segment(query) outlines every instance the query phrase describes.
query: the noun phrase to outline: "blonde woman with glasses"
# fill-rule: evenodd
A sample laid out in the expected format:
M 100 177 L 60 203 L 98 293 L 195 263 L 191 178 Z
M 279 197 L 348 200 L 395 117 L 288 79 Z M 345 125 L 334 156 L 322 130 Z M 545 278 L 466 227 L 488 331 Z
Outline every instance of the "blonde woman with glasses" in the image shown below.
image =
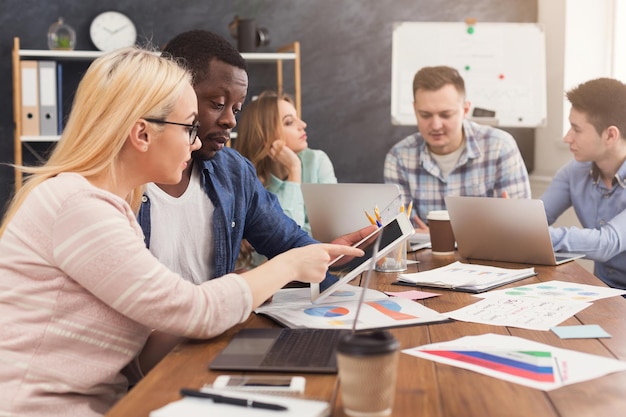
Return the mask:
M 229 274 L 196 286 L 166 268 L 146 249 L 136 217 L 144 182 L 178 183 L 193 151 L 199 148 L 197 102 L 189 73 L 174 62 L 137 48 L 126 48 L 106 54 L 94 61 L 81 81 L 65 131 L 46 165 L 21 169 L 30 175 L 8 207 L 0 232 L 0 411 L 2 416 L 102 416 L 126 391 L 128 385 L 161 357 L 158 338 L 162 333 L 193 338 L 210 338 L 247 319 L 252 310 L 292 279 L 316 283 L 324 279 L 328 261 L 340 254 L 360 256 L 362 251 L 339 245 L 310 245 L 283 253 L 261 267 L 244 274 Z

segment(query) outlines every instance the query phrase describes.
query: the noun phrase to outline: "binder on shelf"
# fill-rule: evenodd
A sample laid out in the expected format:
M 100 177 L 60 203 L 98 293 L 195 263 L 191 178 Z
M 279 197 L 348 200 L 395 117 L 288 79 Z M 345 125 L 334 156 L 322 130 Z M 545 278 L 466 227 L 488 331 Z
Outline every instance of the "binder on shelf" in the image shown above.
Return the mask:
M 39 105 L 38 100 L 39 96 L 38 85 L 38 62 L 34 60 L 20 60 L 21 74 L 22 109 L 22 136 L 36 136 L 40 135 L 39 116 Z
M 54 136 L 58 134 L 57 85 L 56 62 L 52 61 L 38 61 L 39 67 L 39 110 L 40 136 Z
M 63 79 L 62 72 L 63 67 L 61 62 L 57 62 L 57 107 L 57 135 L 61 135 L 63 130 L 63 87 L 62 89 L 63 84 L 62 79 Z

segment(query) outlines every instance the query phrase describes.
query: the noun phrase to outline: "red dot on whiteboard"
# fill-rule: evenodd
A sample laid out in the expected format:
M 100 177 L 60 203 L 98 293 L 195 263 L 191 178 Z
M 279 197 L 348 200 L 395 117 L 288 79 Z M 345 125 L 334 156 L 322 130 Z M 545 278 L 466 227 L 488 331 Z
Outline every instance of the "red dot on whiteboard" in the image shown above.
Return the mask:
M 505 78 L 504 74 L 500 74 L 498 78 L 501 80 L 503 80 Z

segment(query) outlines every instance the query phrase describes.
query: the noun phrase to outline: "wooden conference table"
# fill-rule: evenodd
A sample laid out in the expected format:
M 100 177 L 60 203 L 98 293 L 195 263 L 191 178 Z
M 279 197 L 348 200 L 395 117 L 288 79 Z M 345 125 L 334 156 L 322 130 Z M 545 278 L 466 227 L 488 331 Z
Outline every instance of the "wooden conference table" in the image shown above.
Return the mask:
M 515 416 L 608 417 L 626 416 L 626 372 L 620 372 L 546 392 L 490 377 L 467 370 L 434 362 L 404 354 L 400 355 L 393 416 L 446 417 L 496 416 L 511 417 Z M 626 299 L 618 296 L 597 301 L 561 325 L 599 324 L 613 337 L 605 339 L 570 339 L 562 340 L 550 331 L 539 331 L 463 322 L 456 322 L 399 328 L 390 330 L 405 348 L 451 340 L 464 336 L 493 333 L 516 336 L 555 346 L 626 361 Z M 271 320 L 253 314 L 245 323 L 210 341 L 187 343 L 178 346 L 153 369 L 147 376 L 107 413 L 108 417 L 148 416 L 150 412 L 180 398 L 178 392 L 181 387 L 198 388 L 226 372 L 210 372 L 207 366 L 224 347 L 239 328 L 276 326 Z M 509 285 L 513 286 L 556 280 L 598 285 L 605 285 L 574 261 L 557 267 L 535 266 L 538 275 Z M 333 417 L 346 416 L 341 407 L 340 388 L 336 375 L 306 374 L 305 397 L 330 401 L 334 408 Z M 441 296 L 421 301 L 427 306 L 439 312 L 451 311 L 477 301 L 471 294 L 441 290 Z M 453 262 L 459 256 L 433 257 L 429 249 L 408 254 L 409 259 L 418 259 L 420 264 L 409 265 L 408 272 L 431 269 Z M 410 288 L 390 284 L 395 280 L 395 274 L 377 272 L 371 281 L 372 287 L 382 291 L 402 291 Z M 496 266 L 515 267 L 511 264 L 489 263 Z

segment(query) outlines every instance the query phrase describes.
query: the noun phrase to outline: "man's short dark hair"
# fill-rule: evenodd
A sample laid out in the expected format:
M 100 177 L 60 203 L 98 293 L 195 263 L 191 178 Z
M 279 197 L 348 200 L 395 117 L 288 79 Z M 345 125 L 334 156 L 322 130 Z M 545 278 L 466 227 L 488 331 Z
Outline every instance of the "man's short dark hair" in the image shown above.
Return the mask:
M 626 85 L 618 80 L 609 78 L 598 78 L 583 83 L 568 91 L 566 95 L 572 106 L 576 110 L 586 114 L 588 122 L 593 125 L 598 134 L 602 134 L 604 130 L 611 126 L 615 126 L 619 129 L 621 137 L 626 137 Z
M 178 35 L 168 42 L 162 53 L 165 56 L 178 60 L 192 72 L 194 79 L 194 85 L 208 78 L 209 62 L 215 59 L 222 61 L 233 66 L 247 71 L 247 66 L 245 61 L 241 55 L 233 45 L 227 40 L 221 36 L 205 30 L 191 30 Z
M 413 81 L 413 97 L 419 88 L 428 91 L 436 91 L 449 84 L 454 86 L 460 96 L 465 97 L 465 84 L 463 79 L 456 69 L 448 66 L 434 66 L 430 67 L 422 67 L 415 75 Z

